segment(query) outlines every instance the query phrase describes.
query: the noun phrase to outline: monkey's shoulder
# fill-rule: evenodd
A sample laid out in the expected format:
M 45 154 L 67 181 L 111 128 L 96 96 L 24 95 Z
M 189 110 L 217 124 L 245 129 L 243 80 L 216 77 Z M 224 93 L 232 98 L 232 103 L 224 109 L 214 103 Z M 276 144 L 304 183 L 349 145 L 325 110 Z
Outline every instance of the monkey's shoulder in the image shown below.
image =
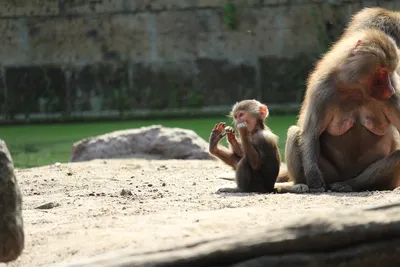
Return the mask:
M 279 137 L 272 132 L 272 131 L 267 128 L 268 129 L 261 130 L 254 134 L 253 138 L 253 142 L 256 144 L 270 145 L 274 146 L 278 143 L 279 139 Z

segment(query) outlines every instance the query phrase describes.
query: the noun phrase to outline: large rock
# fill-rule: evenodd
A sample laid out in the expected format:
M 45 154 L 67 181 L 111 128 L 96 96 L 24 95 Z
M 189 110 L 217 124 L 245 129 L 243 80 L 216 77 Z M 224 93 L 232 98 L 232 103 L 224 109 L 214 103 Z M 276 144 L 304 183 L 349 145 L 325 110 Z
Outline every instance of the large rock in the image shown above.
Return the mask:
M 190 266 L 195 267 L 207 266 L 242 267 L 259 267 L 263 266 L 274 267 L 332 267 L 336 266 L 349 267 L 400 266 L 400 259 L 398 255 L 400 248 L 400 203 L 364 209 L 351 208 L 346 211 L 326 212 L 323 207 L 319 213 L 309 214 L 292 222 L 268 228 L 261 227 L 253 232 L 233 232 L 228 236 L 205 240 L 197 243 L 184 246 L 178 244 L 173 248 L 143 252 L 128 251 L 115 252 L 105 255 L 64 264 L 54 265 L 58 267 L 87 267 L 91 266 L 106 267 L 123 267 L 134 266 L 159 267 L 163 266 L 176 267 Z
M 158 125 L 126 130 L 117 131 L 94 137 L 90 137 L 74 143 L 70 160 L 72 162 L 86 161 L 96 159 L 127 158 L 165 159 L 214 159 L 208 152 L 208 143 L 198 136 L 194 131 L 180 128 L 169 128 Z
M 14 170 L 13 161 L 5 142 L 0 139 L 0 262 L 7 262 L 12 261 L 18 258 L 24 248 L 24 234 L 22 212 L 22 198 L 20 190 L 15 177 Z

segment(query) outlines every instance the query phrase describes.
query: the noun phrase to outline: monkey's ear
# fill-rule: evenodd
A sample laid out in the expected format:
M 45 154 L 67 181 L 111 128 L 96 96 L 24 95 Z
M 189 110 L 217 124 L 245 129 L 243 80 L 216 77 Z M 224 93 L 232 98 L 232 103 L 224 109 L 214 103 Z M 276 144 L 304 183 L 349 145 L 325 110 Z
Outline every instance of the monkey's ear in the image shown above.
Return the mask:
M 356 49 L 361 45 L 362 41 L 363 40 L 358 40 L 355 46 L 352 51 L 352 54 L 355 55 L 356 53 Z
M 268 117 L 269 115 L 269 111 L 266 105 L 261 105 L 260 108 L 259 113 L 260 111 L 260 116 L 264 119 Z
M 358 40 L 356 44 L 355 49 L 362 43 L 362 40 Z

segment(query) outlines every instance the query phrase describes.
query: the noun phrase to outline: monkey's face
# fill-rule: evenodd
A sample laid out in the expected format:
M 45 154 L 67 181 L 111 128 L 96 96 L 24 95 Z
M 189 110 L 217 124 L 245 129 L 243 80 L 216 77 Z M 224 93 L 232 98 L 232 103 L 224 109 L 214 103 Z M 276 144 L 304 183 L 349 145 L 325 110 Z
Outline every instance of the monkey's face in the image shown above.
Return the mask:
M 257 123 L 257 118 L 250 113 L 246 111 L 242 110 L 240 110 L 234 114 L 234 121 L 236 126 L 238 123 L 245 122 L 247 123 L 247 130 L 252 133 L 255 128 Z
M 386 68 L 380 67 L 375 75 L 372 77 L 371 82 L 371 96 L 376 99 L 380 100 L 384 100 L 390 98 L 395 92 L 395 90 L 392 84 L 390 77 L 390 73 Z

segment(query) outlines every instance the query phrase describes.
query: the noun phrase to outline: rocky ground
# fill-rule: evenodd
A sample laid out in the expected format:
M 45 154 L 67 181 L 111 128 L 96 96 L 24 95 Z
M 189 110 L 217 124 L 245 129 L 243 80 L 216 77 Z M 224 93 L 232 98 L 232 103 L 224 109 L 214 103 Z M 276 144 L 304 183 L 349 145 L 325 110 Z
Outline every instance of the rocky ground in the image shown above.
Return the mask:
M 181 243 L 188 243 L 207 238 L 250 231 L 260 226 L 275 226 L 316 211 L 345 209 L 350 206 L 365 206 L 390 203 L 400 200 L 400 192 L 368 192 L 353 194 L 326 193 L 297 195 L 293 194 L 253 194 L 219 195 L 214 193 L 216 187 L 230 182 L 215 177 L 230 170 L 217 161 L 205 160 L 182 161 L 178 160 L 154 161 L 153 160 L 96 160 L 87 162 L 56 165 L 27 169 L 15 170 L 24 198 L 24 217 L 26 237 L 26 247 L 19 260 L 2 266 L 44 266 L 97 255 L 118 249 L 135 250 L 151 250 L 155 248 L 175 246 Z

